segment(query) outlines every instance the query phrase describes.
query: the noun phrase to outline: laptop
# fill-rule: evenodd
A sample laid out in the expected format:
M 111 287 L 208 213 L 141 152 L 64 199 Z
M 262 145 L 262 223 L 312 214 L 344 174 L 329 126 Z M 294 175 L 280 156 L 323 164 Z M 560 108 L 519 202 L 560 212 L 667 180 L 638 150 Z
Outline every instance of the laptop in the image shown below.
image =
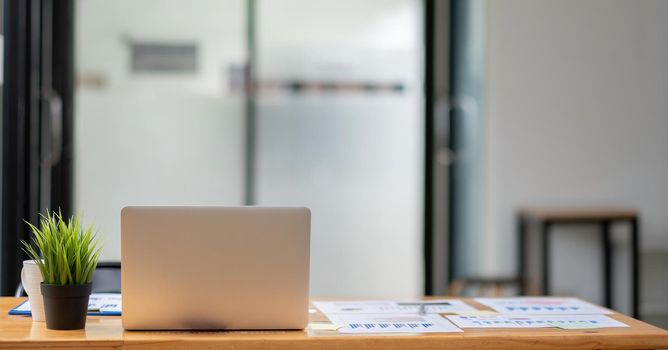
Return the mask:
M 122 325 L 127 330 L 227 330 L 304 329 L 308 320 L 310 229 L 310 209 L 301 207 L 152 207 L 128 206 L 121 210 L 121 253 Z

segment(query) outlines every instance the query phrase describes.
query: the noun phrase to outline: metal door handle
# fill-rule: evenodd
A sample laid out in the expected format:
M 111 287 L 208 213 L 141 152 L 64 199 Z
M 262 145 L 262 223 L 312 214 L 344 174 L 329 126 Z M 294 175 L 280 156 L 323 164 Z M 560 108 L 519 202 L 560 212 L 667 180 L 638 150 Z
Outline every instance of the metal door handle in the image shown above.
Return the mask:
M 457 154 L 451 147 L 450 142 L 453 131 L 452 115 L 450 114 L 455 110 L 461 110 L 464 116 L 477 115 L 479 109 L 477 101 L 469 95 L 462 95 L 460 96 L 453 96 L 449 98 L 442 98 L 437 101 L 436 108 L 436 113 L 435 124 L 436 134 L 435 141 L 436 161 L 441 165 L 450 165 L 456 160 Z
M 43 96 L 45 104 L 45 111 L 47 115 L 45 119 L 49 126 L 47 131 L 51 142 L 49 150 L 48 156 L 43 158 L 47 166 L 52 166 L 58 163 L 62 157 L 63 141 L 63 125 L 62 100 L 56 91 L 48 89 Z

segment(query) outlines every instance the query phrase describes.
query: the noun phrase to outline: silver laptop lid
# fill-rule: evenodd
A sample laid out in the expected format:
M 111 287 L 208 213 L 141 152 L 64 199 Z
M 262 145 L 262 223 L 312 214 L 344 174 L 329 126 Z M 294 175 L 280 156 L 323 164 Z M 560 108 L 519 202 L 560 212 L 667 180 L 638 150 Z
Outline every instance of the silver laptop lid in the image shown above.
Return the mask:
M 310 210 L 302 207 L 126 207 L 121 210 L 122 316 L 123 326 L 127 329 L 300 329 L 306 326 L 308 317 L 309 256 L 310 240 Z

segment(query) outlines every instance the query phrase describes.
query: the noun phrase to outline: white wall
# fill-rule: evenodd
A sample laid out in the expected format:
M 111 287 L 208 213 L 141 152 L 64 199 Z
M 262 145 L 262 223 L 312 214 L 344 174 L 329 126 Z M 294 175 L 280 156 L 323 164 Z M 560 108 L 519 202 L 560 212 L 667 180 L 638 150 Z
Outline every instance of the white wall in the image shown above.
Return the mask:
M 486 261 L 484 270 L 489 273 L 509 273 L 514 271 L 515 243 L 514 214 L 518 207 L 526 205 L 586 205 L 609 204 L 639 209 L 641 215 L 642 251 L 668 251 L 668 95 L 668 1 L 656 0 L 627 1 L 623 0 L 504 0 L 488 2 L 488 60 L 487 111 L 488 125 L 486 186 L 488 195 L 486 212 L 487 224 L 483 253 Z M 562 240 L 558 259 L 563 264 L 555 267 L 562 276 L 573 275 L 573 271 L 583 271 L 577 279 L 556 288 L 561 292 L 576 292 L 589 287 L 581 281 L 598 279 L 600 267 L 587 265 L 587 261 L 599 261 L 595 231 L 585 227 Z M 585 290 L 584 295 L 598 296 L 599 290 Z

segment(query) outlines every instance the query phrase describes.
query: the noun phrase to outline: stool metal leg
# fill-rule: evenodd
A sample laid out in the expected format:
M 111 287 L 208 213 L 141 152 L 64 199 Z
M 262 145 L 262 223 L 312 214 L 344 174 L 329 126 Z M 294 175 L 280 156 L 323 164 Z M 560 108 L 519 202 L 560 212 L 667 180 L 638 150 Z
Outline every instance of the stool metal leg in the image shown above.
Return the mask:
M 526 285 L 527 281 L 526 256 L 526 235 L 527 225 L 526 220 L 523 215 L 519 214 L 517 218 L 517 229 L 518 233 L 517 252 L 517 267 L 519 282 L 519 291 L 520 295 L 526 295 L 527 291 L 527 287 Z
M 632 309 L 633 317 L 638 318 L 640 317 L 639 305 L 640 291 L 640 275 L 639 246 L 639 226 L 638 217 L 630 221 L 631 226 L 632 254 L 631 260 L 632 266 Z
M 542 267 L 543 271 L 542 275 L 542 287 L 543 295 L 550 295 L 550 248 L 549 235 L 551 223 L 550 221 L 544 221 L 542 224 L 542 238 L 543 258 Z
M 612 293 L 613 277 L 612 273 L 613 269 L 611 235 L 611 221 L 605 220 L 601 222 L 603 246 L 603 283 L 604 289 L 603 293 L 604 299 L 604 305 L 609 308 L 613 308 L 613 297 Z

